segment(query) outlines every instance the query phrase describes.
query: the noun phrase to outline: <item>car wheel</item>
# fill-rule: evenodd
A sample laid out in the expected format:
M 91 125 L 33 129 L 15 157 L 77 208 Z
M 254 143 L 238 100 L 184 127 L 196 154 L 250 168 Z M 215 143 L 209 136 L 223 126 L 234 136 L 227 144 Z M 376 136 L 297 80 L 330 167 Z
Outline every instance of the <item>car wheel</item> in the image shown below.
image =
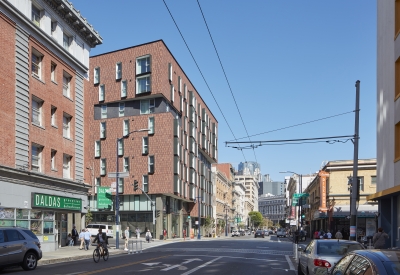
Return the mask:
M 27 252 L 24 257 L 22 265 L 22 268 L 27 271 L 29 270 L 33 270 L 36 268 L 38 259 L 36 254 L 32 252 Z
M 304 275 L 304 272 L 303 274 L 301 267 L 300 262 L 299 260 L 298 267 L 298 275 Z

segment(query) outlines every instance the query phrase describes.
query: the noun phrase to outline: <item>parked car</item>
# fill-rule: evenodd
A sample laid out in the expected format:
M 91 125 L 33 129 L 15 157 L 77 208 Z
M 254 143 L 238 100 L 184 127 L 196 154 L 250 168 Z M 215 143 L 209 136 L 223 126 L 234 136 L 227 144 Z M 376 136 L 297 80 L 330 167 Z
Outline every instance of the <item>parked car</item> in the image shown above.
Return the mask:
M 333 268 L 329 274 L 369 274 L 390 275 L 399 274 L 400 266 L 400 251 L 391 249 L 383 249 L 381 250 L 358 250 L 350 252 L 343 257 Z M 319 270 L 319 274 L 324 275 L 328 275 L 328 268 L 322 268 Z
M 264 230 L 264 236 L 269 236 L 269 230 Z
M 98 234 L 98 230 L 101 228 L 103 233 L 107 233 L 106 234 L 108 238 L 113 238 L 113 227 L 112 225 L 102 224 L 88 224 L 87 227 L 91 236 L 95 236 Z
M 298 245 L 299 256 L 298 269 L 298 275 L 305 275 L 303 274 L 311 275 L 316 274 L 320 275 L 321 268 L 326 268 L 328 273 L 334 265 L 347 253 L 355 250 L 359 250 L 364 249 L 363 245 L 358 242 L 354 241 L 331 239 L 314 239 L 306 247 L 303 245 Z
M 235 236 L 239 237 L 240 235 L 239 231 L 235 230 L 233 230 L 231 234 L 232 237 L 236 237 Z
M 243 230 L 239 231 L 240 236 L 245 236 L 245 232 L 246 231 Z
M 262 230 L 257 230 L 254 234 L 254 236 L 255 238 L 260 237 L 264 238 L 264 231 Z
M 286 237 L 286 231 L 283 229 L 278 229 L 276 235 L 278 238 L 281 237 Z
M 274 231 L 270 230 L 269 231 L 269 235 L 274 235 L 275 234 Z
M 19 265 L 25 270 L 34 270 L 37 266 L 38 261 L 42 258 L 42 254 L 40 241 L 34 233 L 30 230 L 25 228 L 15 227 L 2 227 L 0 230 L 0 270 L 7 266 Z

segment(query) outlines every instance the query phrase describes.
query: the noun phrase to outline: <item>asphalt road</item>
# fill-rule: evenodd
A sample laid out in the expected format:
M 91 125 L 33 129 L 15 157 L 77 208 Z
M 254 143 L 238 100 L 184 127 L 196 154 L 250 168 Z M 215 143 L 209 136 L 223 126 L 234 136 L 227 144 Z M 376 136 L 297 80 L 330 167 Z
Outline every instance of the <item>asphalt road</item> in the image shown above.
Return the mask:
M 166 275 L 213 274 L 262 274 L 285 275 L 296 274 L 295 265 L 292 260 L 292 254 L 293 244 L 286 238 L 278 239 L 274 236 L 262 238 L 255 238 L 251 236 L 243 236 L 224 239 L 216 239 L 197 241 L 175 242 L 149 249 L 140 254 L 112 255 L 106 263 L 102 258 L 99 263 L 95 263 L 92 259 L 69 262 L 44 266 L 38 266 L 36 270 L 27 273 L 31 274 L 73 275 L 106 274 L 162 274 Z M 2 274 L 28 274 L 20 268 L 6 269 Z

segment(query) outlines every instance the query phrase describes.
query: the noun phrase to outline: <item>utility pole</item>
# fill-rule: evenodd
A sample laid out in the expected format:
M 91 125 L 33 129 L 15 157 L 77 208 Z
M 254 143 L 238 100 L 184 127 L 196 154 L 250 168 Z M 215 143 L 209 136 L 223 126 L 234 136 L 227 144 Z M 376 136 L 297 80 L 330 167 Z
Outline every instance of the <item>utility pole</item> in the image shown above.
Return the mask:
M 355 85 L 356 89 L 356 97 L 355 120 L 355 131 L 353 143 L 354 145 L 353 168 L 353 174 L 352 187 L 351 185 L 352 190 L 350 200 L 350 240 L 356 240 L 357 210 L 356 206 L 357 196 L 358 191 L 357 188 L 359 188 L 358 183 L 358 154 L 359 132 L 359 111 L 360 89 L 360 82 L 361 81 L 357 80 Z

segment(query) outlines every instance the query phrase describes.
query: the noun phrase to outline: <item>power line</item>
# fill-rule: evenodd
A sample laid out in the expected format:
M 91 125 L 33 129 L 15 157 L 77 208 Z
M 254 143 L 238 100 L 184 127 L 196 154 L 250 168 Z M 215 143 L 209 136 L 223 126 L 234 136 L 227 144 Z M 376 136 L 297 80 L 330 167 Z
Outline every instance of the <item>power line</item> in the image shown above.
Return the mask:
M 205 24 L 211 40 L 215 50 L 217 56 L 224 75 L 229 88 L 231 94 L 235 104 L 241 120 L 247 135 L 247 136 L 250 142 L 251 141 L 245 124 L 239 108 L 235 97 L 232 90 L 230 83 L 228 79 L 223 65 L 217 49 L 212 36 L 206 20 L 200 4 L 199 1 L 200 0 L 197 0 L 198 5 L 200 10 Z M 254 148 L 253 147 L 253 151 L 256 162 L 258 163 L 256 155 Z
M 227 120 L 218 103 L 206 80 L 199 66 L 190 49 L 187 43 L 174 18 L 165 1 L 166 0 L 163 0 L 164 3 L 171 17 L 187 48 L 200 73 L 205 83 L 215 102 L 225 121 L 235 140 L 237 140 L 235 135 L 232 130 Z M 243 150 L 242 152 L 243 158 L 247 161 L 245 157 Z
M 350 111 L 342 113 L 335 115 L 330 116 L 310 121 L 297 124 L 276 129 L 264 132 L 257 134 L 251 135 L 250 137 L 256 136 L 269 133 L 278 131 L 303 125 L 319 121 L 335 117 L 351 113 L 355 112 L 355 110 L 351 111 Z M 248 137 L 242 137 L 234 140 L 240 140 Z M 230 142 L 229 140 L 228 142 Z

